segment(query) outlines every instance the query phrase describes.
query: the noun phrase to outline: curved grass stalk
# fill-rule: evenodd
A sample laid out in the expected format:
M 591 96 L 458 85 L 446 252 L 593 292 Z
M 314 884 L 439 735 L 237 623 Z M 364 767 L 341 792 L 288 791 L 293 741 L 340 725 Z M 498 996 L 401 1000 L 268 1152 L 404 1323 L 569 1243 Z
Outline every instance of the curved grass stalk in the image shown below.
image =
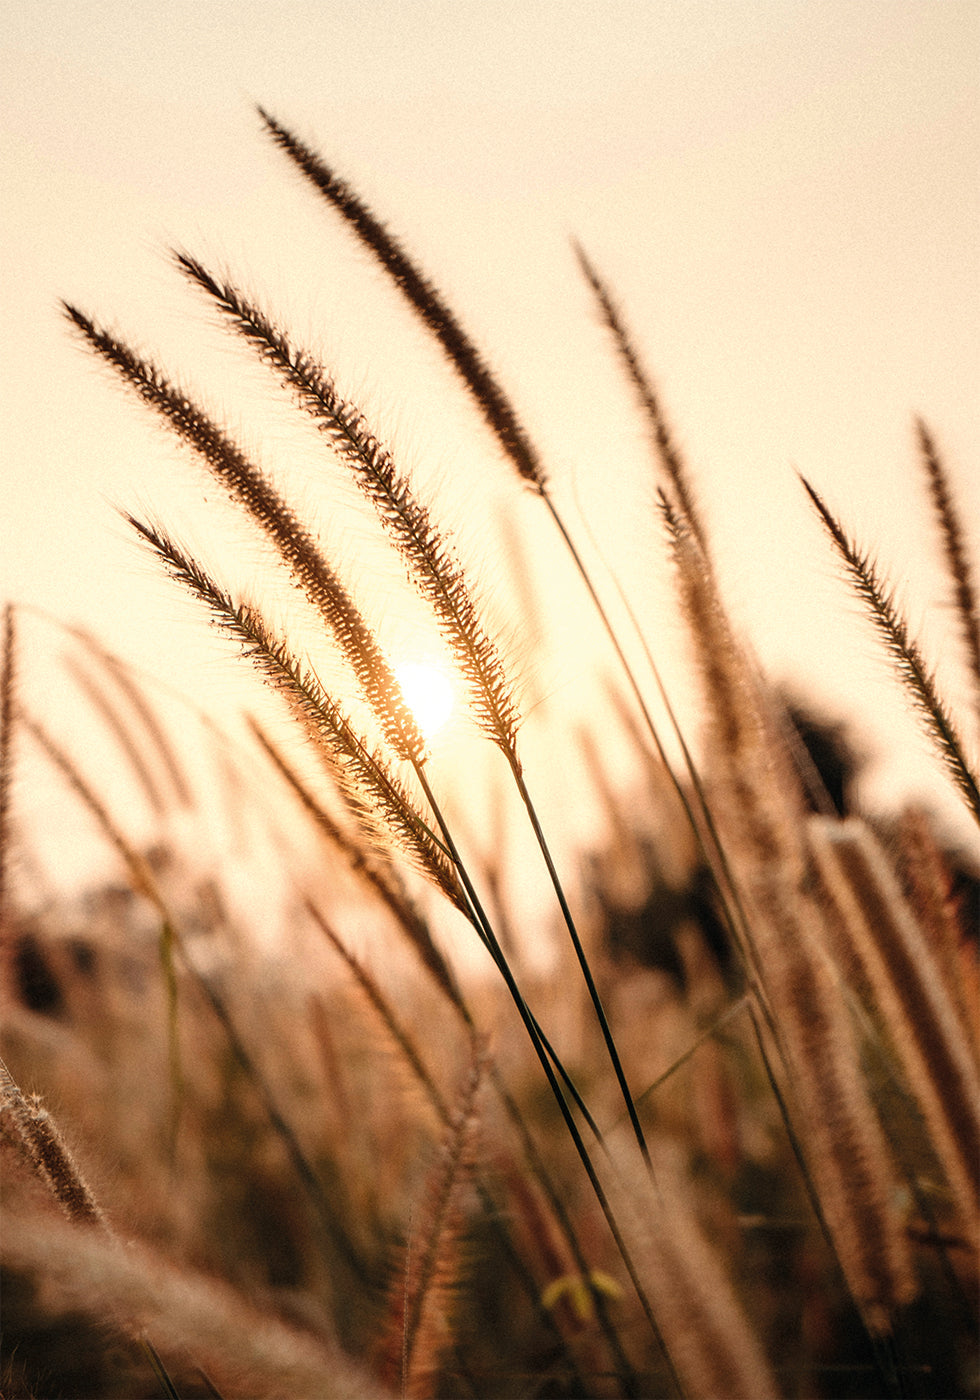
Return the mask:
M 105 690 L 86 669 L 71 657 L 66 655 L 64 662 L 75 683 L 86 697 L 94 710 L 101 718 L 112 736 L 120 752 L 126 759 L 155 816 L 161 818 L 166 810 L 166 800 L 154 775 L 146 761 L 132 732 Z
M 389 833 L 456 907 L 465 912 L 465 901 L 445 845 L 432 831 L 383 757 L 373 752 L 340 709 L 323 690 L 315 676 L 304 669 L 284 644 L 271 635 L 258 612 L 236 602 L 164 533 L 127 515 L 126 519 L 163 562 L 172 576 L 206 604 L 219 624 L 240 643 L 269 682 L 288 700 L 312 739 L 333 758 L 333 770 L 351 806 L 374 843 L 379 839 L 378 825 L 371 815 L 380 809 Z
M 65 314 L 95 352 L 112 366 L 148 406 L 160 414 L 171 429 L 194 449 L 247 513 L 269 535 L 302 592 L 323 617 L 354 672 L 364 694 L 381 721 L 387 739 L 398 757 L 424 759 L 426 745 L 389 665 L 372 632 L 338 576 L 328 566 L 314 540 L 270 482 L 211 419 L 151 363 L 136 355 L 124 342 L 98 326 L 76 308 L 65 303 Z
M 637 395 L 640 407 L 651 428 L 655 450 L 674 489 L 679 507 L 694 537 L 707 557 L 707 538 L 688 478 L 686 466 L 675 444 L 658 396 L 650 379 L 643 367 L 631 336 L 606 284 L 580 244 L 573 240 L 573 248 L 584 276 L 598 304 L 603 321 L 610 332 L 629 379 Z
M 184 254 L 176 254 L 179 268 L 210 295 L 221 310 L 298 395 L 301 405 L 328 434 L 331 441 L 378 512 L 379 517 L 408 566 L 423 598 L 429 603 L 468 687 L 477 719 L 486 734 L 504 754 L 526 810 L 559 903 L 639 1145 L 649 1165 L 649 1154 L 639 1119 L 602 1002 L 522 770 L 516 743 L 518 716 L 497 650 L 482 626 L 464 576 L 447 542 L 432 525 L 428 511 L 415 497 L 407 481 L 398 472 L 391 457 L 368 428 L 362 415 L 338 395 L 334 386 L 308 356 L 293 349 L 284 335 L 231 285 L 218 282 L 197 261 Z M 420 766 L 415 755 L 409 755 L 418 772 Z
M 968 764 L 952 719 L 938 691 L 934 675 L 928 668 L 893 595 L 880 579 L 872 559 L 852 542 L 812 485 L 802 476 L 801 481 L 850 576 L 853 585 L 894 662 L 899 676 L 949 775 L 965 799 L 976 821 L 980 824 L 980 782 Z
M 542 464 L 511 404 L 463 328 L 434 285 L 419 270 L 397 242 L 345 182 L 338 177 L 321 158 L 260 106 L 257 110 L 273 140 L 352 227 L 363 244 L 369 248 L 439 342 L 467 386 L 485 420 L 524 480 L 540 491 L 546 486 Z
M 330 842 L 340 850 L 350 867 L 388 908 L 398 924 L 406 933 L 423 965 L 453 1005 L 460 1003 L 462 994 L 454 974 L 433 940 L 427 922 L 415 906 L 393 867 L 376 859 L 365 851 L 361 844 L 338 824 L 254 718 L 248 722 L 254 736 L 309 815 Z
M 382 1380 L 392 1387 L 400 1371 L 400 1395 L 434 1395 L 429 1385 L 419 1390 L 419 1382 L 438 1370 L 448 1340 L 430 1322 L 431 1303 L 439 1298 L 448 1306 L 462 1270 L 462 1249 L 466 1220 L 460 1196 L 476 1171 L 476 1139 L 479 1121 L 477 1103 L 485 1069 L 485 1057 L 479 1046 L 474 1044 L 470 1073 L 445 1127 L 441 1152 L 427 1179 L 418 1229 L 419 1247 L 417 1261 L 410 1237 L 390 1294 L 389 1319 L 379 1350 L 379 1369 Z
M 142 726 L 146 736 L 155 749 L 178 802 L 187 809 L 192 806 L 193 798 L 188 782 L 174 749 L 149 701 L 126 663 L 102 646 L 94 636 L 82 627 L 70 626 L 66 629 L 99 664 L 128 703 Z

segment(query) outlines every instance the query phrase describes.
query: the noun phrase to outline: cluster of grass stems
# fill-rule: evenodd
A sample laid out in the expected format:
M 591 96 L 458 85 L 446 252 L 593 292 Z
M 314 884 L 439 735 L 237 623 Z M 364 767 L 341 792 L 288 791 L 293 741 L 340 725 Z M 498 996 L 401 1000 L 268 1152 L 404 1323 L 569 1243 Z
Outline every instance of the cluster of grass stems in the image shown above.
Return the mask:
M 0 920 L 7 1066 L 0 1062 L 5 1183 L 3 1395 L 725 1397 L 973 1394 L 980 1170 L 976 940 L 928 818 L 912 809 L 887 836 L 859 813 L 834 810 L 801 765 L 791 717 L 730 624 L 693 484 L 631 334 L 604 279 L 580 247 L 577 260 L 649 434 L 657 507 L 704 701 L 703 734 L 688 742 L 649 653 L 638 675 L 559 509 L 540 456 L 502 386 L 432 282 L 344 181 L 286 127 L 261 111 L 267 135 L 374 259 L 441 351 L 522 489 L 531 493 L 567 552 L 616 656 L 618 726 L 629 738 L 660 833 L 655 843 L 624 812 L 595 743 L 585 751 L 611 830 L 588 890 L 555 858 L 525 765 L 517 689 L 457 550 L 379 437 L 319 361 L 232 280 L 181 249 L 172 261 L 236 339 L 257 355 L 368 502 L 451 657 L 472 723 L 512 785 L 567 943 L 545 977 L 523 955 L 501 898 L 507 870 L 466 853 L 470 843 L 378 633 L 312 526 L 220 421 L 119 334 L 66 304 L 71 329 L 191 452 L 271 549 L 280 579 L 253 597 L 234 591 L 164 526 L 126 513 L 131 529 L 262 673 L 317 762 L 310 770 L 268 726 L 251 721 L 252 754 L 322 840 L 323 873 L 295 890 L 288 955 L 269 966 L 219 905 L 202 917 L 180 888 L 178 855 L 139 842 L 100 796 L 99 781 L 19 700 L 16 610 L 5 611 L 0 723 Z M 980 624 L 965 535 L 933 435 L 918 423 L 918 445 L 977 711 L 955 718 L 882 575 L 809 481 L 802 483 L 967 811 L 980 823 L 980 787 L 967 742 L 980 714 Z M 96 917 L 69 937 L 27 917 L 12 882 L 11 785 L 22 744 L 53 766 L 117 852 L 130 892 L 114 939 Z M 194 807 L 193 785 L 144 685 L 89 637 L 74 636 L 73 676 L 160 817 Z M 386 977 L 346 934 L 332 893 L 343 880 L 403 957 Z M 294 590 L 347 681 L 335 684 L 281 621 L 281 591 Z M 428 891 L 450 908 L 455 942 L 469 930 L 493 978 L 455 967 Z M 105 1196 L 86 1182 L 79 1160 L 110 1182 Z

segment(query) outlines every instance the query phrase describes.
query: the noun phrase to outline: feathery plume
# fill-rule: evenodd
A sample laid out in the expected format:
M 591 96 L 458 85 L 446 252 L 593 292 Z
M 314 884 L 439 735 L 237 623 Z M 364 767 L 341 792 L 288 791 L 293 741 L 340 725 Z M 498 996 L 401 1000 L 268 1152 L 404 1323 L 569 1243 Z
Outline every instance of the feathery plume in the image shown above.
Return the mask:
M 635 1152 L 618 1149 L 604 1173 L 610 1200 L 629 1240 L 633 1255 L 649 1294 L 684 1396 L 698 1400 L 776 1400 L 778 1390 L 764 1355 L 747 1322 L 725 1271 L 684 1199 L 685 1192 L 680 1186 L 669 1191 L 669 1203 L 654 1187 Z
M 334 384 L 309 355 L 294 348 L 284 334 L 228 282 L 219 282 L 196 260 L 181 252 L 175 258 L 182 272 L 210 295 L 214 302 L 296 394 L 302 407 L 328 436 L 331 443 L 377 511 L 380 520 L 405 561 L 422 597 L 429 603 L 470 691 L 474 713 L 486 733 L 507 753 L 513 753 L 519 717 L 497 649 L 482 626 L 467 582 L 447 540 L 434 527 L 427 508 L 418 501 L 405 477 L 399 473 L 388 450 L 376 439 L 359 410 L 339 395 Z
M 611 334 L 619 356 L 651 429 L 655 449 L 676 496 L 676 501 L 693 535 L 708 559 L 707 541 L 684 462 L 676 445 L 654 386 L 642 363 L 629 331 L 608 287 L 580 244 L 573 240 L 573 248 L 583 274 L 596 299 L 604 323 Z
M 978 705 L 980 705 L 980 612 L 962 525 L 945 470 L 930 430 L 921 418 L 916 418 L 915 425 L 922 465 L 925 470 L 942 542 L 949 578 L 953 585 L 955 602 L 967 652 Z
M 778 738 L 754 675 L 733 636 L 712 575 L 687 524 L 661 494 L 661 508 L 671 536 L 682 601 L 692 632 L 710 714 L 709 769 L 716 781 L 719 826 L 748 915 L 749 940 L 745 950 L 765 995 L 764 1007 L 780 1046 L 796 1103 L 788 1125 L 801 1143 L 821 1214 L 852 1295 L 871 1334 L 888 1333 L 894 1312 L 916 1293 L 909 1248 L 894 1203 L 892 1165 L 862 1077 L 852 1022 L 839 980 L 829 961 L 824 913 L 811 892 L 813 872 L 802 834 L 803 807 L 792 768 L 778 749 Z
M 967 801 L 976 820 L 980 823 L 980 787 L 964 756 L 962 745 L 949 714 L 938 692 L 934 676 L 928 668 L 891 593 L 882 583 L 872 560 L 851 541 L 819 495 L 806 479 L 801 477 L 801 481 L 847 569 L 856 590 L 894 661 L 901 679 L 953 781 Z
M 546 483 L 542 465 L 509 400 L 478 351 L 432 282 L 420 272 L 402 248 L 347 184 L 334 173 L 321 158 L 261 107 L 257 110 L 273 140 L 354 231 L 359 240 L 376 257 L 422 321 L 441 344 L 446 355 L 503 448 L 524 480 L 541 491 Z
M 465 900 L 451 861 L 384 758 L 372 750 L 333 700 L 325 693 L 314 675 L 291 653 L 285 643 L 272 636 L 258 612 L 234 600 L 203 569 L 162 532 L 126 514 L 129 523 L 162 560 L 173 577 L 206 604 L 224 630 L 241 643 L 246 653 L 275 689 L 285 697 L 309 736 L 332 761 L 331 769 L 353 813 L 373 843 L 390 835 L 456 906 L 466 911 Z M 383 817 L 384 828 L 377 822 L 377 813 Z
M 337 574 L 328 566 L 312 537 L 270 482 L 211 419 L 188 396 L 174 387 L 154 365 L 140 358 L 124 342 L 99 327 L 77 309 L 65 303 L 66 315 L 95 351 L 112 366 L 149 406 L 156 410 L 179 437 L 191 446 L 249 515 L 269 535 L 299 588 L 326 621 L 375 713 L 387 739 L 398 756 L 420 762 L 425 758 L 425 742 L 388 664 L 371 631 Z
M 462 1248 L 467 1219 L 462 1195 L 475 1170 L 478 1115 L 477 1096 L 483 1079 L 485 1053 L 476 1043 L 470 1073 L 447 1129 L 439 1157 L 428 1180 L 418 1223 L 413 1225 L 403 1261 L 390 1290 L 390 1313 L 377 1364 L 382 1381 L 404 1396 L 435 1397 L 434 1383 L 451 1338 L 450 1325 L 455 1291 L 459 1288 L 463 1261 Z
M 103 1213 L 54 1121 L 36 1094 L 25 1097 L 5 1064 L 0 1059 L 0 1100 L 11 1114 L 24 1150 L 38 1177 L 44 1181 L 68 1218 L 77 1223 L 96 1224 L 108 1229 Z
M 900 868 L 911 906 L 934 951 L 950 999 L 960 1016 L 965 1031 L 980 1057 L 980 972 L 976 950 L 963 927 L 954 894 L 948 862 L 938 847 L 928 818 L 921 808 L 910 806 L 901 814 L 898 831 Z
M 142 1245 L 128 1244 L 124 1249 L 116 1239 L 54 1219 L 42 1220 L 10 1211 L 0 1238 L 0 1256 L 9 1270 L 35 1283 L 51 1318 L 87 1318 L 104 1327 L 107 1320 L 139 1338 L 146 1328 L 166 1338 L 165 1356 L 172 1367 L 206 1368 L 213 1385 L 227 1395 L 261 1395 L 267 1400 L 294 1400 L 298 1396 L 318 1396 L 325 1400 L 385 1400 L 384 1392 L 369 1374 L 338 1349 L 291 1328 L 253 1307 L 224 1283 L 163 1261 Z M 172 1386 L 166 1394 L 178 1395 Z

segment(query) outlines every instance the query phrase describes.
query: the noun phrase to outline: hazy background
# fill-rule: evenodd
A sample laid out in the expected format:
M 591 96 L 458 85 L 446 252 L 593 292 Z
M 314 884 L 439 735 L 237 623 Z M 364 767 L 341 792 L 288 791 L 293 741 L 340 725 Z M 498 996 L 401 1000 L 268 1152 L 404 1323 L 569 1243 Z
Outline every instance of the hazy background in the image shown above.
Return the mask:
M 347 388 L 362 398 L 409 468 L 444 485 L 447 514 L 466 528 L 466 506 L 509 475 L 378 274 L 263 137 L 252 104 L 262 102 L 343 171 L 437 279 L 515 397 L 550 466 L 556 496 L 587 546 L 581 511 L 602 555 L 616 565 L 661 656 L 677 653 L 677 622 L 661 620 L 665 566 L 644 439 L 570 254 L 569 237 L 580 238 L 617 291 L 695 471 L 732 607 L 765 662 L 815 692 L 878 746 L 877 795 L 886 802 L 911 784 L 944 802 L 900 698 L 853 607 L 794 476 L 802 470 L 881 559 L 955 699 L 960 685 L 910 428 L 914 411 L 933 424 L 977 545 L 980 514 L 978 375 L 980 360 L 980 6 L 973 0 L 649 0 L 300 4 L 3 0 L 2 326 L 0 360 L 4 502 L 0 528 L 0 595 L 87 625 L 134 664 L 187 690 L 236 702 L 235 684 L 205 628 L 128 538 L 117 505 L 189 522 L 220 494 L 70 339 L 56 304 L 63 295 L 116 327 L 190 383 L 253 442 L 249 371 L 208 332 L 208 317 L 165 262 L 172 241 L 226 265 L 318 345 Z M 542 665 L 536 680 L 557 704 L 600 664 L 588 644 Z M 23 659 L 57 692 L 57 634 L 24 621 L 31 649 Z M 339 540 L 346 559 L 366 573 L 356 530 Z M 492 593 L 494 546 L 481 541 Z M 316 503 L 316 469 L 299 464 Z M 271 433 L 288 456 L 289 427 Z M 67 741 L 74 701 L 60 711 Z

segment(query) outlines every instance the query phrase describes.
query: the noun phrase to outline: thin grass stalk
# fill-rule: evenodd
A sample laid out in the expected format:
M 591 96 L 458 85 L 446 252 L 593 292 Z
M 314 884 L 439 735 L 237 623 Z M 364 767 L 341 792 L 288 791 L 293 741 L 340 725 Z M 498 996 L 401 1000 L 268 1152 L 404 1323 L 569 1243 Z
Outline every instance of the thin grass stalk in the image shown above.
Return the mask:
M 565 1087 L 562 1096 L 563 1112 L 567 1111 L 566 1091 L 581 1113 L 600 1146 L 602 1146 L 602 1134 L 577 1088 L 524 999 L 510 965 L 501 947 L 464 862 L 423 769 L 418 766 L 416 773 L 464 889 L 468 906 L 468 916 L 504 980 L 536 1048 L 551 1062 Z
M 694 1057 L 701 1046 L 716 1038 L 721 1030 L 732 1020 L 750 1007 L 754 999 L 754 993 L 743 993 L 717 1016 L 694 1040 L 683 1053 L 674 1059 L 669 1066 L 650 1082 L 637 1098 L 638 1103 L 652 1095 Z
M 155 816 L 162 818 L 166 811 L 166 802 L 162 792 L 139 747 L 131 730 L 109 698 L 105 691 L 85 669 L 70 657 L 65 657 L 65 664 L 76 684 L 102 719 L 113 738 L 120 752 L 126 759 Z
M 661 1331 L 597 1172 L 552 1065 L 553 1055 L 549 1053 L 539 1027 L 527 1008 L 508 963 L 501 953 L 498 966 L 525 1026 L 576 1151 L 581 1161 L 641 1304 L 643 1311 L 660 1346 L 675 1382 L 678 1394 L 683 1397 L 683 1392 Z M 465 884 L 469 880 L 450 832 L 442 819 L 424 774 L 420 773 L 420 779 L 426 788 L 428 799 Z M 473 896 L 479 909 L 479 902 L 474 890 Z
M 314 903 L 306 900 L 307 911 L 344 960 L 405 1056 L 407 1064 L 419 1081 L 440 1121 L 448 1128 L 451 1118 L 449 1106 L 426 1068 L 419 1050 L 403 1027 L 378 986 L 331 929 Z M 527 1129 L 523 1114 L 506 1085 L 493 1057 L 487 1057 L 486 1071 L 512 1125 L 517 1132 L 529 1169 L 544 1191 L 583 1278 L 591 1276 L 576 1230 Z M 497 1209 L 484 1182 L 478 1179 L 477 1183 L 489 1219 L 499 1226 L 504 1246 L 544 1325 L 554 1332 L 566 1354 L 574 1374 L 578 1374 L 577 1364 L 550 1312 L 541 1306 L 541 1298 L 507 1232 L 500 1224 Z M 599 1320 L 627 1395 L 638 1395 L 638 1382 L 604 1305 L 597 1309 Z M 461 996 L 453 997 L 441 979 L 437 979 L 437 984 L 452 1006 L 472 1041 L 479 1033 L 468 1004 Z
M 175 751 L 149 701 L 136 681 L 129 666 L 103 646 L 85 629 L 75 626 L 68 626 L 68 633 L 79 641 L 102 667 L 134 711 L 163 766 L 179 804 L 188 809 L 193 805 L 193 795 Z
M 233 287 L 212 277 L 200 263 L 185 254 L 176 254 L 178 265 L 190 279 L 205 290 L 234 325 L 298 394 L 302 405 L 325 430 L 373 504 L 409 567 L 421 593 L 431 606 L 467 683 L 481 727 L 505 755 L 533 829 L 594 1006 L 606 1047 L 639 1143 L 648 1163 L 649 1152 L 605 1011 L 558 874 L 523 775 L 516 744 L 518 716 L 496 648 L 482 628 L 464 576 L 453 559 L 448 544 L 433 527 L 427 509 L 419 503 L 406 480 L 400 476 L 390 455 L 378 442 L 357 410 L 340 398 L 333 385 L 308 357 L 294 350 L 281 332 Z M 420 768 L 418 755 L 408 754 L 415 768 Z
M 427 923 L 393 882 L 390 874 L 368 859 L 360 847 L 341 830 L 257 724 L 252 721 L 253 732 L 317 823 L 344 852 L 352 866 L 381 898 L 404 929 L 426 968 L 460 1015 L 472 1034 L 475 1028 L 471 1014 L 452 973 L 433 941 Z M 538 1033 L 573 1099 L 597 1139 L 601 1140 L 601 1134 L 581 1096 L 538 1024 Z M 488 938 L 486 930 L 490 925 L 481 907 L 465 910 L 497 966 L 504 955 L 496 938 Z
M 850 576 L 853 587 L 865 605 L 868 615 L 880 634 L 895 664 L 898 675 L 949 775 L 965 799 L 974 818 L 980 825 L 980 786 L 964 755 L 963 747 L 948 711 L 938 692 L 934 676 L 928 668 L 891 593 L 882 583 L 871 559 L 852 542 L 817 492 L 802 476 L 801 481 Z
M 962 524 L 945 468 L 930 430 L 921 418 L 916 418 L 915 425 L 921 461 L 925 471 L 942 544 L 949 579 L 953 586 L 954 599 L 966 652 L 977 706 L 980 711 L 980 611 Z
M 250 725 L 253 734 L 308 813 L 330 842 L 340 850 L 351 868 L 385 904 L 414 947 L 423 965 L 453 1005 L 460 1005 L 462 994 L 454 974 L 433 940 L 426 920 L 412 902 L 393 869 L 372 858 L 333 818 L 258 723 L 252 718 Z
M 775 1016 L 773 1028 L 793 1091 L 794 1106 L 786 1121 L 802 1124 L 803 1151 L 843 1274 L 871 1335 L 879 1338 L 890 1330 L 892 1313 L 913 1297 L 915 1289 L 908 1244 L 894 1210 L 889 1189 L 892 1173 L 885 1145 L 861 1078 L 851 1019 L 827 953 L 824 915 L 811 893 L 810 858 L 799 833 L 802 814 L 795 797 L 791 770 L 779 760 L 753 675 L 730 632 L 714 580 L 687 525 L 665 504 L 664 511 L 677 563 L 682 601 L 694 638 L 711 716 L 711 744 L 728 839 L 747 898 L 756 956 Z

